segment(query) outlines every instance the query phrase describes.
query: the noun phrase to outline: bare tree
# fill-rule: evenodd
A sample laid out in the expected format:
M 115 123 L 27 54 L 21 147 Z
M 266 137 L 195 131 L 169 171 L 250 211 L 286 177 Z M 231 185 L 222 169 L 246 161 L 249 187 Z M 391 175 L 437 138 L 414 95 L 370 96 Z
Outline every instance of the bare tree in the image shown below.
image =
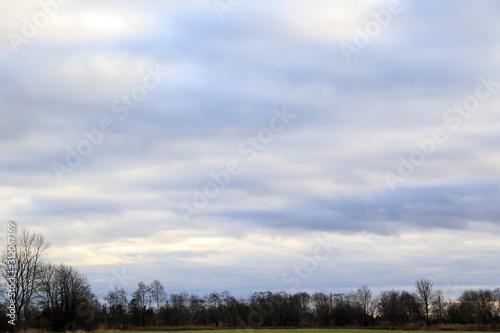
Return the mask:
M 138 301 L 139 306 L 145 310 L 151 305 L 150 287 L 147 285 L 142 281 L 138 282 L 138 287 L 136 291 L 135 291 L 133 295 Z
M 126 314 L 127 308 L 127 293 L 123 287 L 119 289 L 115 286 L 114 290 L 109 290 L 107 296 L 103 297 L 107 303 L 109 307 L 109 320 L 112 325 L 121 325 L 124 330 L 127 326 Z
M 155 304 L 156 308 L 156 323 L 157 327 L 159 324 L 159 320 L 160 316 L 159 317 L 160 309 L 161 305 L 166 301 L 167 297 L 164 287 L 160 281 L 158 280 L 154 280 L 151 284 L 149 288 L 151 296 L 152 299 Z
M 486 325 L 491 323 L 493 319 L 495 310 L 495 296 L 494 291 L 482 289 L 477 290 L 465 290 L 459 299 L 461 305 L 469 317 L 469 321 L 479 324 L 483 327 Z
M 304 292 L 300 292 L 295 295 L 296 298 L 298 298 L 300 310 L 300 326 L 304 326 L 305 324 L 308 320 L 308 315 L 309 305 L 311 298 L 311 297 L 308 293 Z
M 434 299 L 432 303 L 432 308 L 433 312 L 436 316 L 436 317 L 441 323 L 444 319 L 444 318 L 446 303 L 443 292 L 440 290 L 435 291 L 435 295 Z
M 221 297 L 220 293 L 216 292 L 213 292 L 205 296 L 205 299 L 214 313 L 214 318 L 216 325 L 216 327 L 219 327 L 220 315 Z
M 429 318 L 429 312 L 431 304 L 433 301 L 435 296 L 433 292 L 433 285 L 431 281 L 427 279 L 422 278 L 415 282 L 415 287 L 417 291 L 417 295 L 421 303 L 424 308 L 425 312 L 427 327 L 430 323 Z
M 55 308 L 57 302 L 56 297 L 54 285 L 53 280 L 54 282 L 54 276 L 56 272 L 56 267 L 51 264 L 43 265 L 41 274 L 40 278 L 40 282 L 39 295 L 41 299 L 41 303 L 43 307 L 51 309 Z
M 14 300 L 16 318 L 24 323 L 24 328 L 27 328 L 27 322 L 35 305 L 34 299 L 39 291 L 46 251 L 49 247 L 50 243 L 46 241 L 43 235 L 38 233 L 23 229 L 17 239 L 14 259 L 9 258 L 9 251 L 7 245 L 2 256 L 2 262 L 0 265 L 0 276 L 8 283 L 10 277 L 14 276 L 14 285 L 11 294 Z M 10 263 L 14 263 L 15 267 L 11 267 Z
M 158 311 L 159 311 L 162 304 L 166 301 L 167 297 L 164 287 L 160 281 L 158 280 L 154 280 L 149 287 L 152 299 L 155 304 L 157 312 Z
M 313 313 L 317 321 L 320 326 L 326 326 L 330 325 L 330 320 L 331 304 L 330 299 L 327 295 L 322 292 L 317 292 L 312 295 L 312 303 Z
M 150 286 L 146 285 L 143 281 L 139 281 L 137 290 L 132 294 L 132 298 L 130 302 L 130 310 L 135 313 L 136 321 L 141 323 L 142 326 L 146 326 L 147 313 L 151 306 L 151 291 Z
M 389 320 L 391 325 L 397 325 L 402 323 L 402 319 L 404 316 L 404 312 L 405 312 L 401 303 L 401 292 L 394 290 L 381 292 L 378 305 L 378 310 L 380 314 L 384 320 Z
M 123 309 L 126 309 L 127 303 L 127 295 L 125 290 L 123 287 L 119 289 L 115 286 L 114 290 L 109 290 L 107 296 L 104 297 L 105 301 L 110 305 L 115 305 L 123 307 Z
M 369 310 L 372 300 L 372 293 L 370 289 L 365 285 L 363 286 L 358 288 L 355 293 L 357 301 L 358 301 L 363 311 L 364 316 L 363 321 L 365 326 L 368 326 L 369 322 L 368 322 L 370 314 L 369 315 Z
M 54 298 L 54 308 L 50 309 L 57 316 L 53 319 L 56 325 L 53 329 L 62 330 L 73 330 L 81 327 L 87 329 L 93 318 L 92 307 L 92 303 L 95 297 L 91 291 L 91 287 L 86 276 L 82 275 L 73 267 L 62 264 L 54 268 L 54 274 L 51 281 Z
M 417 295 L 415 293 L 411 293 L 403 289 L 400 296 L 400 301 L 401 307 L 404 313 L 404 322 L 411 322 L 420 319 L 422 314 L 421 310 L 421 306 L 418 299 Z

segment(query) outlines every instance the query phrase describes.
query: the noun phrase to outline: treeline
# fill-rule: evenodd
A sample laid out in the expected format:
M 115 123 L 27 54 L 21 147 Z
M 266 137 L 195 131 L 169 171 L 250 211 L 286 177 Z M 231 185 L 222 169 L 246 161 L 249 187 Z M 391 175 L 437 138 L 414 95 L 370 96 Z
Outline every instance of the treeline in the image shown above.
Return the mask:
M 327 294 L 320 292 L 312 294 L 301 292 L 291 294 L 284 291 L 276 292 L 267 291 L 253 293 L 249 298 L 237 299 L 228 292 L 214 292 L 201 297 L 185 293 L 173 294 L 166 294 L 162 285 L 157 279 L 149 286 L 141 282 L 128 302 L 125 290 L 116 288 L 108 292 L 104 307 L 107 317 L 107 328 L 127 328 L 131 326 L 220 326 L 237 328 L 248 327 L 302 327 L 347 326 L 372 327 L 379 325 L 402 326 L 410 324 L 422 326 L 440 324 L 476 324 L 481 327 L 500 325 L 500 288 L 493 290 L 465 290 L 457 300 L 445 300 L 442 292 L 433 290 L 432 282 L 425 279 L 416 280 L 414 292 L 391 290 L 381 292 L 377 297 L 373 297 L 370 289 L 365 285 L 345 294 Z
M 500 288 L 494 289 L 465 290 L 456 300 L 446 300 L 441 291 L 433 289 L 433 283 L 426 279 L 416 280 L 414 290 L 386 290 L 375 296 L 366 285 L 344 294 L 322 293 L 309 294 L 304 292 L 290 293 L 285 291 L 273 292 L 257 292 L 246 298 L 236 298 L 228 292 L 214 292 L 201 296 L 185 293 L 168 293 L 160 280 L 155 280 L 148 284 L 140 282 L 134 292 L 129 294 L 122 288 L 115 287 L 100 298 L 95 296 L 86 277 L 70 266 L 50 264 L 44 256 L 49 244 L 42 235 L 24 230 L 18 236 L 14 270 L 7 249 L 4 254 L 0 271 L 4 281 L 4 303 L 0 311 L 0 329 L 13 331 L 13 317 L 17 327 L 32 327 L 49 331 L 61 331 L 107 329 L 126 329 L 131 327 L 164 326 L 206 326 L 241 328 L 250 327 L 309 327 L 342 326 L 374 327 L 382 325 L 400 327 L 405 325 L 464 324 L 473 324 L 483 327 L 494 327 L 500 323 Z

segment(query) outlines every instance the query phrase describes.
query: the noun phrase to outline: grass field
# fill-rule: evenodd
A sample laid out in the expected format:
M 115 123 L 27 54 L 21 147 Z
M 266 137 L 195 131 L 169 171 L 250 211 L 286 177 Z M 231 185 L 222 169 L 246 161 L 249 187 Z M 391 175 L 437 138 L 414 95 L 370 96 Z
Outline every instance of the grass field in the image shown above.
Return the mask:
M 218 330 L 194 330 L 172 331 L 127 331 L 127 333 L 170 333 L 174 332 L 191 333 L 245 333 L 251 331 L 256 331 L 256 333 L 369 333 L 370 331 L 374 331 L 374 333 L 407 333 L 413 331 L 403 330 L 386 330 L 354 329 L 238 329 L 222 329 Z M 469 333 L 472 331 L 451 331 L 448 330 L 444 331 L 428 331 L 434 333 L 440 332 L 447 333 Z M 423 330 L 421 331 L 416 330 L 415 332 L 424 332 Z

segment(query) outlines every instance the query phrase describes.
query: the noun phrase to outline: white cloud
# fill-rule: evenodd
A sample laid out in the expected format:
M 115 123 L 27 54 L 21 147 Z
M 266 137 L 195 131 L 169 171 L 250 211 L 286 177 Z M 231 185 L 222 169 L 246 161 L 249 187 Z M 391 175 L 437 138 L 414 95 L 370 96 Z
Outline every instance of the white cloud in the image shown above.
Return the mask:
M 41 37 L 48 43 L 53 43 L 73 45 L 80 43 L 93 43 L 103 40 L 114 41 L 129 38 L 139 38 L 145 34 L 151 33 L 156 26 L 157 16 L 151 14 L 138 12 L 129 10 L 117 10 L 114 8 L 107 10 L 81 10 L 81 8 L 72 8 L 70 7 L 54 18 L 51 22 L 51 26 L 46 29 Z

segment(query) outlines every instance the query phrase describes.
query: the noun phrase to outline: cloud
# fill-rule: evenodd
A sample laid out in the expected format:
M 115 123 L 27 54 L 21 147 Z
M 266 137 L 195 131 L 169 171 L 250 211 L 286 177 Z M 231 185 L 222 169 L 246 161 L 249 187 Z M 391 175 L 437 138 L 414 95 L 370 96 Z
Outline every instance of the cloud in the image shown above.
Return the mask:
M 227 288 L 243 293 L 253 289 L 291 288 L 280 276 L 312 253 L 322 232 L 336 239 L 338 254 L 303 282 L 302 288 L 313 291 L 332 289 L 332 283 L 346 290 L 370 282 L 378 288 L 405 286 L 424 275 L 442 282 L 463 278 L 453 288 L 469 285 L 494 285 L 498 270 L 492 258 L 497 254 L 499 204 L 498 111 L 500 93 L 496 90 L 456 127 L 444 118 L 446 112 L 474 93 L 481 77 L 499 81 L 497 2 L 403 2 L 404 9 L 347 63 L 339 44 L 352 43 L 358 31 L 375 18 L 373 13 L 387 9 L 386 1 L 367 1 L 355 6 L 336 1 L 310 1 L 244 2 L 220 18 L 210 2 L 98 1 L 84 4 L 68 3 L 15 53 L 7 35 L 21 32 L 24 18 L 31 19 L 41 7 L 36 3 L 0 3 L 0 111 L 0 195 L 2 216 L 45 234 L 52 243 L 50 258 L 78 266 L 101 291 L 118 280 L 124 269 L 131 277 L 127 288 L 131 290 L 138 281 L 164 277 L 172 290 L 206 291 Z M 443 128 L 448 138 L 394 191 L 388 186 L 386 173 L 397 174 L 402 159 L 406 159 L 437 128 Z M 195 195 L 213 181 L 213 174 L 224 171 L 229 161 L 237 161 L 242 168 L 187 225 L 178 206 L 184 203 L 193 205 Z M 257 141 L 275 116 L 274 111 L 285 109 L 296 117 L 281 131 L 275 131 L 267 144 Z M 142 98 L 138 94 L 151 70 L 162 67 L 168 74 Z M 66 166 L 71 150 L 80 154 L 81 161 L 60 179 L 54 172 L 54 161 Z M 114 127 L 92 144 L 87 133 L 95 133 L 105 119 Z M 241 152 L 241 144 L 255 152 L 255 158 Z M 125 104 L 135 91 L 140 98 Z M 117 110 L 117 100 L 128 113 Z M 460 267 L 469 267 L 468 273 L 460 273 Z M 91 143 L 90 153 L 81 149 Z

